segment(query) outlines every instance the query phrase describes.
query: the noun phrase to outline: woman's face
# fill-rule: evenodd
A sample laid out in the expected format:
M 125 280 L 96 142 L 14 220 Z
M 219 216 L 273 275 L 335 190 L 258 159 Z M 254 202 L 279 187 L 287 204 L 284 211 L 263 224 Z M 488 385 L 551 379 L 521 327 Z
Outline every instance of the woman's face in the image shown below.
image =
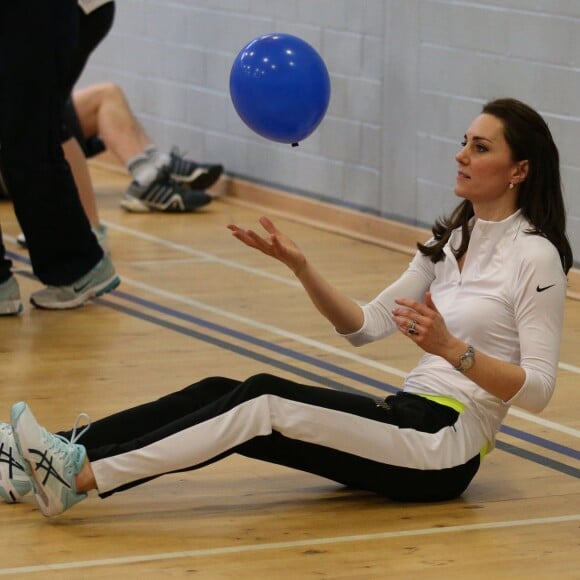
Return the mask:
M 518 184 L 525 178 L 527 171 L 527 161 L 516 162 L 512 158 L 512 153 L 504 137 L 503 123 L 499 118 L 485 113 L 477 116 L 468 129 L 460 151 L 456 155 L 458 166 L 455 190 L 456 195 L 469 200 L 476 206 L 493 206 L 510 204 L 515 207 L 515 192 Z M 514 183 L 514 188 L 509 188 L 510 181 Z

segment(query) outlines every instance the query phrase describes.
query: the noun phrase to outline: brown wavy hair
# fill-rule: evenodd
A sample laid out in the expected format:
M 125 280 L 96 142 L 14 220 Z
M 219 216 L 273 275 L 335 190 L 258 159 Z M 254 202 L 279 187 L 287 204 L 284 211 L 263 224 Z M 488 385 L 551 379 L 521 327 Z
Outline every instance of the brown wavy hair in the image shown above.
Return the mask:
M 526 179 L 520 184 L 516 204 L 533 227 L 525 233 L 532 235 L 540 235 L 549 240 L 558 250 L 564 271 L 567 273 L 573 264 L 573 255 L 566 233 L 566 214 L 561 183 L 559 153 L 546 122 L 534 109 L 515 99 L 504 98 L 491 101 L 484 105 L 481 112 L 492 115 L 502 121 L 504 136 L 509 147 L 514 161 L 528 160 L 528 174 Z M 418 243 L 418 249 L 436 263 L 444 258 L 443 249 L 454 229 L 461 228 L 462 240 L 460 247 L 453 251 L 458 260 L 466 252 L 470 237 L 469 220 L 475 215 L 472 203 L 468 200 L 463 200 L 450 215 L 437 219 L 432 228 L 434 241 L 426 245 Z

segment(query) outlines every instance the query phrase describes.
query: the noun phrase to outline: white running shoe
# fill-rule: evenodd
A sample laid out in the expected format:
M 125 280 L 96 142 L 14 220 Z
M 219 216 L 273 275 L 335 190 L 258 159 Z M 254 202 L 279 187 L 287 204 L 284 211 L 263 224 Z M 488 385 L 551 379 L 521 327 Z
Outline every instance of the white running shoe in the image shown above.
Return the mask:
M 22 312 L 23 308 L 21 301 L 19 286 L 14 276 L 12 276 L 7 280 L 0 284 L 0 316 L 18 315 Z
M 61 436 L 50 433 L 39 425 L 27 404 L 22 401 L 12 406 L 11 419 L 15 442 L 24 461 L 25 470 L 31 480 L 36 501 L 42 513 L 47 517 L 60 514 L 87 497 L 87 493 L 77 493 L 75 486 L 75 478 L 83 466 L 86 456 L 85 446 L 75 443 L 89 427 L 90 423 L 77 434 L 78 423 L 81 418 L 89 418 L 84 414 L 79 415 L 73 429 L 70 442 Z
M 9 423 L 0 422 L 0 497 L 7 503 L 14 503 L 18 501 L 32 490 L 32 485 L 28 476 L 25 470 L 24 461 L 15 443 L 12 427 Z

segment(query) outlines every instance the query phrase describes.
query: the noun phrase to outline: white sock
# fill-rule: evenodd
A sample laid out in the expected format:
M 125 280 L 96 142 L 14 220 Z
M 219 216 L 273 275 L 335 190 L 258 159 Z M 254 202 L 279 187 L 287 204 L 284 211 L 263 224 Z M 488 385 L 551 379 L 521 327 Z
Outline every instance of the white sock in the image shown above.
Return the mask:
M 141 186 L 146 187 L 152 183 L 158 176 L 158 169 L 152 161 L 146 155 L 137 155 L 129 160 L 126 166 L 130 173 L 134 181 L 136 181 Z
M 151 160 L 158 169 L 169 166 L 171 160 L 169 155 L 165 153 L 159 152 L 155 145 L 151 144 L 144 150 L 144 154 Z

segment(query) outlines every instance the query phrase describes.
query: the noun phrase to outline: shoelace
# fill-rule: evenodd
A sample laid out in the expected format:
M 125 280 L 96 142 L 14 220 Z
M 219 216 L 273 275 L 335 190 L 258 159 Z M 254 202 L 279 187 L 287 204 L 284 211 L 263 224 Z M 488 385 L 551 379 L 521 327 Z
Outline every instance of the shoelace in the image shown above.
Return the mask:
M 70 439 L 67 439 L 64 435 L 54 434 L 55 437 L 61 441 L 64 445 L 58 448 L 56 452 L 62 453 L 66 453 L 69 447 L 75 445 L 80 438 L 87 432 L 91 425 L 91 420 L 89 415 L 85 413 L 80 413 L 77 417 L 73 425 L 73 430 L 72 428 Z M 87 424 L 82 427 L 79 432 L 79 422 L 84 419 L 87 421 Z

